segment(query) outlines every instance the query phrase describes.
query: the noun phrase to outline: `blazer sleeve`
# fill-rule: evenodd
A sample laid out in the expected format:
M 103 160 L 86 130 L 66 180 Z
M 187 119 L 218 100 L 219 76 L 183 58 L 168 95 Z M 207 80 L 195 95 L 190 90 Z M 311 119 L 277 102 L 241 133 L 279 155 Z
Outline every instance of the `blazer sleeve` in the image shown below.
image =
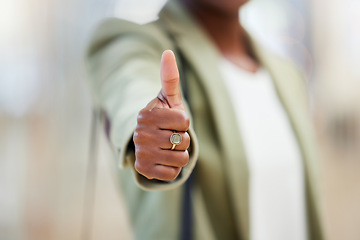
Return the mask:
M 137 116 L 140 110 L 157 95 L 161 88 L 160 75 L 160 61 L 162 52 L 167 49 L 173 49 L 173 44 L 162 30 L 152 23 L 145 25 L 140 25 L 117 19 L 109 19 L 101 24 L 95 32 L 87 53 L 87 66 L 89 74 L 89 81 L 95 106 L 104 110 L 110 122 L 110 144 L 117 159 L 119 168 L 131 167 L 134 178 L 138 186 L 145 190 L 167 190 L 177 187 L 186 181 L 195 166 L 198 155 L 198 144 L 191 124 L 188 132 L 191 138 L 191 143 L 189 163 L 182 170 L 176 180 L 168 181 L 150 180 L 136 172 L 134 167 L 135 157 L 132 138 L 137 122 Z M 187 113 L 191 116 L 187 106 Z

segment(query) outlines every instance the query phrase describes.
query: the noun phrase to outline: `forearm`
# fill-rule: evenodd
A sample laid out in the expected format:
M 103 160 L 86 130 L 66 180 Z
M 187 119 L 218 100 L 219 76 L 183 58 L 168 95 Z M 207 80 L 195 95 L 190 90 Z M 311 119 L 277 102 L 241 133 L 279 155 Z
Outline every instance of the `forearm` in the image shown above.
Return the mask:
M 148 190 L 164 190 L 174 188 L 186 181 L 193 169 L 195 165 L 197 157 L 197 144 L 196 137 L 191 127 L 189 133 L 191 136 L 191 150 L 188 164 L 182 168 L 181 174 L 173 181 L 166 181 L 150 180 L 137 173 L 134 168 L 135 158 L 133 143 L 133 134 L 137 124 L 137 116 L 141 109 L 145 107 L 149 101 L 157 95 L 161 88 L 159 73 L 160 72 L 159 65 L 161 50 L 140 41 L 136 48 L 132 47 L 133 39 L 117 40 L 98 51 L 90 57 L 89 64 L 90 70 L 92 77 L 91 84 L 95 98 L 99 106 L 106 114 L 109 120 L 110 124 L 109 138 L 120 168 L 129 167 L 133 170 L 136 181 L 139 187 Z

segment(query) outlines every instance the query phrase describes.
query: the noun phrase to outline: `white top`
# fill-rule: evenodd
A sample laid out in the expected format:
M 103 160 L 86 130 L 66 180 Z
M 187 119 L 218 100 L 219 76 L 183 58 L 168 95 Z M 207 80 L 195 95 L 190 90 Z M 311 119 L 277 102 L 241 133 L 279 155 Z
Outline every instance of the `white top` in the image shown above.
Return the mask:
M 278 97 L 269 74 L 264 68 L 253 74 L 240 69 L 223 58 L 220 63 L 220 70 L 224 77 L 227 88 L 234 107 L 244 145 L 250 172 L 249 190 L 250 204 L 250 230 L 252 240 L 303 240 L 307 239 L 303 166 L 299 149 L 295 136 L 285 111 Z

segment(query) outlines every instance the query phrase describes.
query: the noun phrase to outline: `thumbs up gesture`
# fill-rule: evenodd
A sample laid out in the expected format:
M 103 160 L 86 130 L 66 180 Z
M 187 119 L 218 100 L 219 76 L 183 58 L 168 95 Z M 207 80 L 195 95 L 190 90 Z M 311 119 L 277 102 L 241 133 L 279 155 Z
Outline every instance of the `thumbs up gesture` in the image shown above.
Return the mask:
M 135 145 L 135 168 L 137 172 L 149 179 L 156 179 L 166 181 L 174 180 L 179 174 L 182 168 L 188 163 L 189 155 L 187 150 L 190 144 L 190 137 L 187 132 L 190 123 L 188 115 L 186 114 L 179 87 L 179 74 L 174 53 L 169 50 L 165 50 L 162 55 L 160 72 L 162 88 L 157 97 L 152 100 L 145 108 L 140 111 L 137 120 L 137 126 L 133 136 L 133 140 Z

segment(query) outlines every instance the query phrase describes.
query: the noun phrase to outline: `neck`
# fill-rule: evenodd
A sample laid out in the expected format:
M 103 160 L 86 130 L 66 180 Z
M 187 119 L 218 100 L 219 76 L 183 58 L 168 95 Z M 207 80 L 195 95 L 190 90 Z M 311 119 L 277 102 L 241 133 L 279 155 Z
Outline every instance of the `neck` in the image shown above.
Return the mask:
M 196 1 L 186 0 L 182 0 L 184 5 L 200 24 L 208 35 L 216 45 L 223 57 L 224 57 L 240 67 L 252 72 L 256 71 L 258 67 L 254 57 L 253 57 L 245 31 L 240 24 L 238 10 L 228 11 L 221 10 L 221 9 L 201 4 Z

